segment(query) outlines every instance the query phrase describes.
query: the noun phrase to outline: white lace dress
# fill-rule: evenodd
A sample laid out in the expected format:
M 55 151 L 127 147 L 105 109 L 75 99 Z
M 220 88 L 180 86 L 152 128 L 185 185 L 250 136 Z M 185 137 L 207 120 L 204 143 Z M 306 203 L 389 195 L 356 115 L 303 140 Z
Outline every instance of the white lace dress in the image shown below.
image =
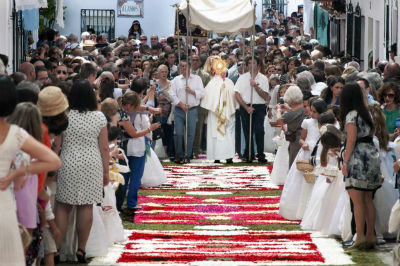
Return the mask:
M 300 225 L 303 230 L 316 230 L 315 226 L 316 222 L 315 217 L 317 217 L 321 209 L 321 204 L 325 194 L 330 184 L 326 180 L 326 176 L 320 175 L 321 169 L 319 157 L 322 149 L 322 145 L 320 142 L 317 150 L 316 159 L 317 165 L 314 173 L 317 177 L 308 203 L 305 211 L 303 217 L 302 221 Z
M 14 201 L 14 196 L 12 191 L 12 187 L 10 187 L 4 191 L 0 191 L 0 265 L 10 266 L 15 265 L 25 265 L 25 260 L 21 237 L 19 232 L 17 218 L 16 209 Z M 6 138 L 2 144 L 0 144 L 0 178 L 6 176 L 9 172 L 11 164 L 14 159 L 16 154 L 20 149 L 28 136 L 28 133 L 24 130 L 15 125 L 11 125 Z
M 289 155 L 288 151 L 289 143 L 290 142 L 286 141 L 285 136 L 283 131 L 282 129 L 280 136 L 275 136 L 273 140 L 276 144 L 278 148 L 275 158 L 272 171 L 271 174 L 271 180 L 274 184 L 279 185 L 283 185 L 285 182 L 289 169 Z
M 393 163 L 394 163 L 391 152 L 380 149 L 381 169 L 382 174 L 384 178 L 382 185 L 376 192 L 374 198 L 374 202 L 376 210 L 376 216 L 375 229 L 378 235 L 381 234 L 388 234 L 388 224 L 391 211 L 393 206 L 399 197 L 399 193 L 397 189 L 395 189 L 394 184 L 395 175 L 393 167 Z M 390 237 L 396 237 L 395 235 Z
M 289 220 L 299 220 L 303 218 L 304 212 L 312 192 L 313 184 L 310 184 L 305 181 L 303 173 L 297 170 L 296 163 L 297 160 L 309 160 L 312 151 L 318 140 L 319 136 L 318 122 L 314 119 L 305 119 L 300 127 L 307 130 L 307 136 L 305 140 L 309 146 L 309 150 L 300 149 L 288 173 L 281 196 L 279 214 Z

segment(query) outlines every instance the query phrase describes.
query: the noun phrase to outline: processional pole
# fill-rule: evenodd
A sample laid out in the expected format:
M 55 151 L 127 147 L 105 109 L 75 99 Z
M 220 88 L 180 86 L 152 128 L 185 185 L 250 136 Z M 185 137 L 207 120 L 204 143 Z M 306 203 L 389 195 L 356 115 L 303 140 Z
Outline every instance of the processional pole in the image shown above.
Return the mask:
M 186 107 L 189 108 L 188 101 L 188 93 L 186 90 L 188 86 L 188 80 L 190 76 L 189 63 L 189 51 L 188 47 L 189 41 L 189 30 L 190 10 L 190 0 L 187 0 L 187 6 L 188 14 L 186 20 L 186 46 L 185 51 L 186 49 L 186 85 L 185 90 L 186 94 L 185 93 L 186 99 Z M 188 151 L 188 115 L 189 109 L 185 113 L 185 119 L 186 117 L 185 124 L 185 137 L 184 141 L 185 147 L 185 158 L 189 158 Z
M 180 64 L 181 59 L 181 55 L 180 38 L 179 15 L 179 11 L 178 4 L 175 4 L 177 14 L 176 12 L 176 16 L 177 32 L 177 38 L 178 36 L 177 40 L 178 50 L 178 64 Z
M 252 27 L 251 40 L 250 46 L 251 48 L 251 56 L 252 60 L 251 67 L 250 80 L 254 79 L 253 78 L 254 70 L 254 48 L 255 28 L 255 19 Z M 252 159 L 251 152 L 253 147 L 252 142 L 252 125 L 253 115 L 254 111 L 250 114 L 250 118 L 249 139 L 249 156 L 248 158 L 250 162 Z M 253 92 L 254 88 L 255 87 L 251 86 L 250 102 L 250 106 L 252 109 L 253 105 Z M 255 11 L 256 3 L 254 3 L 253 16 L 254 16 L 253 19 L 255 18 Z M 253 0 L 251 2 L 253 7 L 253 1 L 255 0 Z

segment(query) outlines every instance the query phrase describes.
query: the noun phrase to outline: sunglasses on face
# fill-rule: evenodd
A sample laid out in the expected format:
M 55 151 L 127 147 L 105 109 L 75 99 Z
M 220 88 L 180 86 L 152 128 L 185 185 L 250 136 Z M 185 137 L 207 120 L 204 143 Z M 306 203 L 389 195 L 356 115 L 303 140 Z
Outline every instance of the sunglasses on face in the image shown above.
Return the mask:
M 61 73 L 65 75 L 67 74 L 67 71 L 58 70 L 57 73 L 57 74 L 61 74 Z
M 132 58 L 136 59 L 140 59 L 142 57 L 138 56 L 135 56 Z
M 121 56 L 125 57 L 129 56 L 129 54 L 121 54 Z
M 278 68 L 274 69 L 277 71 L 282 71 L 282 69 Z
M 395 94 L 383 94 L 384 99 L 385 97 L 390 98 L 394 98 L 395 96 Z

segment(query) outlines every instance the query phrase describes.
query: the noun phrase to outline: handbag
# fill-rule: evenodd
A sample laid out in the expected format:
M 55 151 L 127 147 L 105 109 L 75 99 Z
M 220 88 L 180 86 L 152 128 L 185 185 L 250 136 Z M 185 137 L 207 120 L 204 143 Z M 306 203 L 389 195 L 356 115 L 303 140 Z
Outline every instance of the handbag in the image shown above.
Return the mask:
M 288 134 L 290 133 L 285 132 L 285 137 L 286 141 L 291 142 L 297 141 L 296 140 L 296 132 L 292 133 Z
M 19 231 L 20 233 L 23 246 L 24 249 L 26 249 L 30 244 L 32 240 L 32 238 L 31 236 L 27 230 L 23 225 L 19 224 L 18 225 Z
M 119 150 L 123 156 L 124 160 L 126 164 L 127 165 L 123 165 L 116 163 L 115 164 L 116 168 L 117 168 L 119 173 L 127 173 L 131 172 L 130 168 L 129 167 L 129 163 L 124 151 L 121 149 L 119 149 Z
M 127 147 L 127 156 L 131 156 L 140 157 L 144 156 L 145 152 L 145 137 L 143 136 L 144 137 L 135 138 L 131 138 L 128 140 Z

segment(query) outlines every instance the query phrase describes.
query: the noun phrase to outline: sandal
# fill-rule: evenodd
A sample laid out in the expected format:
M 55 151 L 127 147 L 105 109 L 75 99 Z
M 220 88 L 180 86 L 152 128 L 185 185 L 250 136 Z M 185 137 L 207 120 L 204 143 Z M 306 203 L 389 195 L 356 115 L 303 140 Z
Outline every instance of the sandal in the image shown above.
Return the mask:
M 88 260 L 86 258 L 86 253 L 83 249 L 79 248 L 78 249 L 76 253 L 76 256 L 79 264 L 80 263 L 88 264 Z M 78 254 L 78 252 L 82 253 L 83 254 Z

